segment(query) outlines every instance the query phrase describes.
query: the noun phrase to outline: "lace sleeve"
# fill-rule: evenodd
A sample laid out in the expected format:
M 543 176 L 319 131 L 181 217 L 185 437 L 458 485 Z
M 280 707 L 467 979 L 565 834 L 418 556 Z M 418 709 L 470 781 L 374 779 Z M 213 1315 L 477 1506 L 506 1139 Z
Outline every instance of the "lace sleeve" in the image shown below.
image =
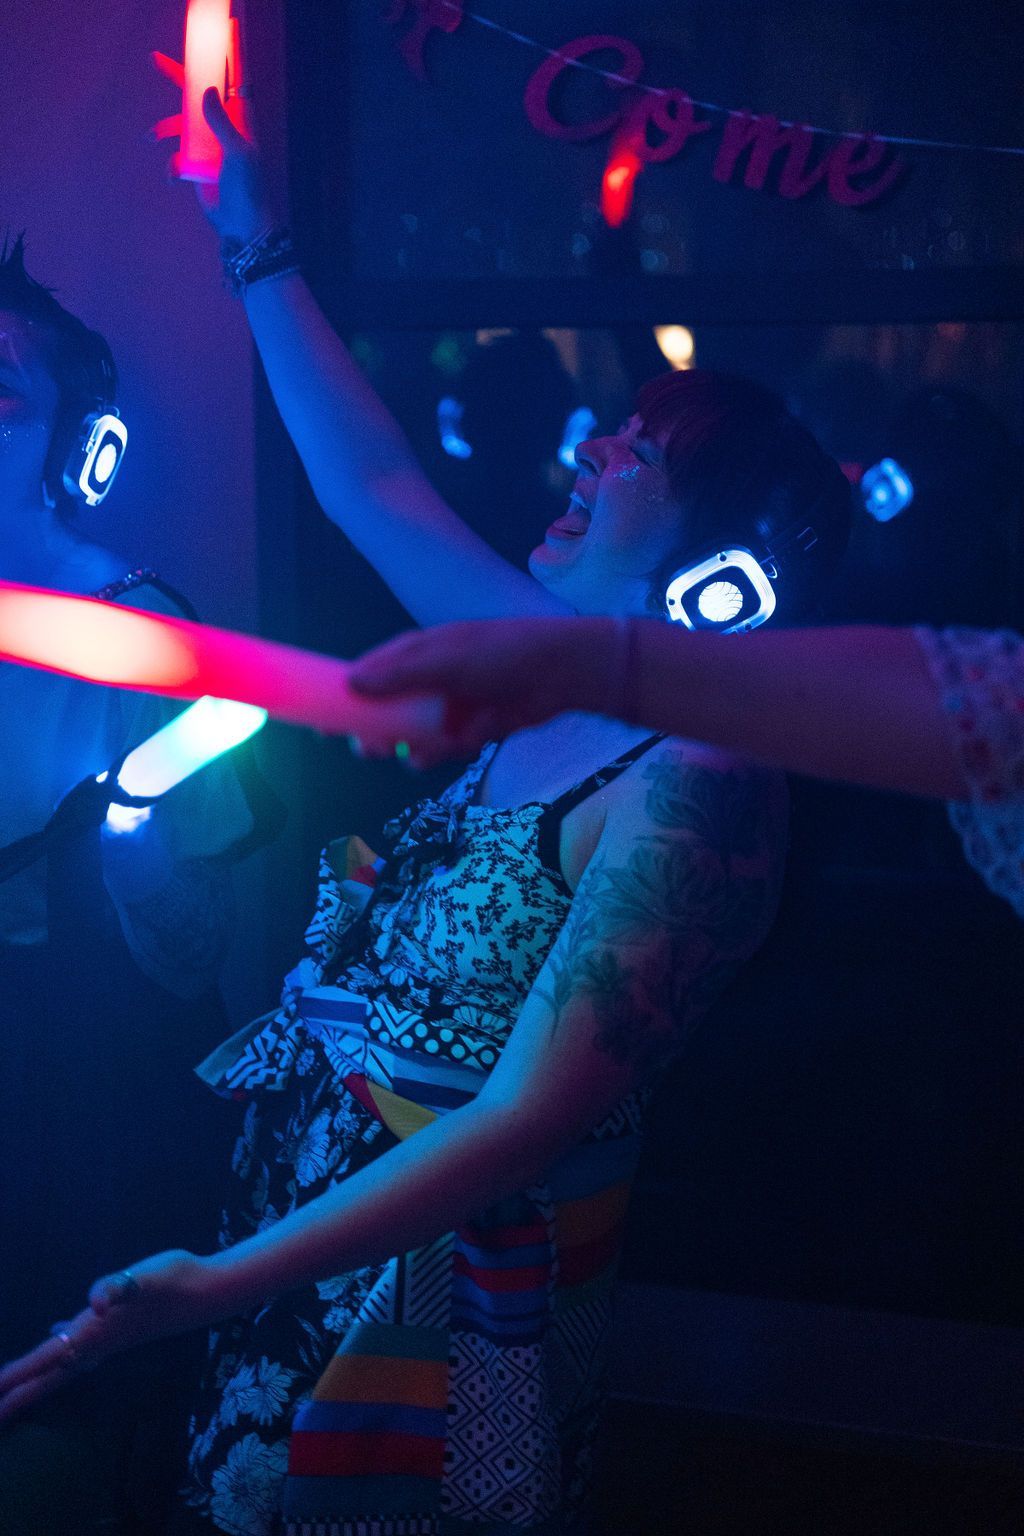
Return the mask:
M 962 839 L 967 858 L 993 891 L 1008 900 L 1018 914 L 1024 918 L 1024 637 L 1009 631 L 984 631 L 958 628 L 939 631 L 921 628 L 915 632 L 940 691 L 971 798 L 949 806 L 951 822 Z

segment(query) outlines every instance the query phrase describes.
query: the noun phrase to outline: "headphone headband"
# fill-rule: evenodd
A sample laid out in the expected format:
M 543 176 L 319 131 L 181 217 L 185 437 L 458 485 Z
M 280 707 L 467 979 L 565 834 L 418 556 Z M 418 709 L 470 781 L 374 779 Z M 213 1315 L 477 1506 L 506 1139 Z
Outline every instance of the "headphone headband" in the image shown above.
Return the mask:
M 779 579 L 780 567 L 784 567 L 795 554 L 807 554 L 818 542 L 818 534 L 813 526 L 801 520 L 781 530 L 766 543 L 766 556 L 760 563 L 773 580 Z

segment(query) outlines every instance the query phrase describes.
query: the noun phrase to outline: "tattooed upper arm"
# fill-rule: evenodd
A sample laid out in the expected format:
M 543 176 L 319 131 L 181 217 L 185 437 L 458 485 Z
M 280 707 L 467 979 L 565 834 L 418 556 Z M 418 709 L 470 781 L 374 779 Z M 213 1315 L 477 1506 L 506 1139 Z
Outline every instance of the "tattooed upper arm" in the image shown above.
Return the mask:
M 552 1037 L 573 1020 L 577 1028 L 586 1017 L 592 1044 L 640 1082 L 680 1043 L 688 1027 L 708 1007 L 765 937 L 777 906 L 786 834 L 785 790 L 778 776 L 739 762 L 690 759 L 681 748 L 668 743 L 639 767 L 628 798 L 613 807 L 605 832 L 579 886 L 570 915 L 534 989 L 549 1011 Z

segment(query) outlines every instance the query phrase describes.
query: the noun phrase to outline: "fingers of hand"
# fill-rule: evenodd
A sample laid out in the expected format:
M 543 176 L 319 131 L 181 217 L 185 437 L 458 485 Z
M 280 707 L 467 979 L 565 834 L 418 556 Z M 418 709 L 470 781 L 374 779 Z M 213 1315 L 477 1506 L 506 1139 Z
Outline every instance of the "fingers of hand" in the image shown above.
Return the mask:
M 429 631 L 407 633 L 370 652 L 351 665 L 350 682 L 356 691 L 377 696 L 385 696 L 417 691 L 436 692 L 458 684 L 466 662 L 466 648 L 462 639 L 462 626 L 445 626 L 443 635 Z
M 90 1289 L 88 1298 L 90 1307 L 95 1315 L 104 1318 L 111 1305 L 115 1304 L 115 1297 L 113 1293 L 113 1283 L 110 1278 L 105 1277 L 93 1284 Z
M 62 1385 L 67 1378 L 67 1370 L 61 1366 L 40 1371 L 30 1379 L 7 1389 L 0 1385 L 0 1426 L 5 1423 Z
M 0 1372 L 0 1399 L 42 1374 L 65 1369 L 70 1356 L 70 1327 L 60 1331 L 67 1336 L 52 1336 L 22 1357 L 7 1364 Z
M 243 138 L 251 143 L 254 138 L 253 116 L 251 108 L 251 104 L 248 94 L 240 94 L 236 99 L 236 110 L 233 118 L 236 127 Z
M 216 87 L 211 86 L 203 93 L 202 106 L 204 119 L 225 151 L 246 143 L 243 134 L 236 128 Z
M 98 1317 L 104 1317 L 111 1307 L 130 1303 L 140 1292 L 139 1282 L 131 1271 L 124 1270 L 113 1275 L 103 1277 L 94 1283 L 89 1292 L 89 1303 L 92 1310 Z
M 403 657 L 408 648 L 404 636 L 397 641 L 391 642 L 354 663 L 349 674 L 349 680 L 354 691 L 370 695 L 383 696 L 402 691 L 404 686 L 408 663 L 403 664 Z

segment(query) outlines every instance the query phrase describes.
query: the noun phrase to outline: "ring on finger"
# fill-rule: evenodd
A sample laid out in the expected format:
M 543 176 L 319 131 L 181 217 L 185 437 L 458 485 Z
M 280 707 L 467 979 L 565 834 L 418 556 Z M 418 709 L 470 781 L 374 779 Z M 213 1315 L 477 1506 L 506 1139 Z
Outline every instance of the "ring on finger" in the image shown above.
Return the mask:
M 126 1269 L 117 1273 L 114 1278 L 120 1282 L 122 1288 L 120 1300 L 125 1301 L 130 1301 L 140 1294 L 141 1287 L 137 1279 L 131 1270 Z
M 72 1369 L 78 1362 L 78 1352 L 75 1347 L 70 1333 L 64 1325 L 56 1324 L 50 1330 L 50 1335 L 62 1343 L 64 1348 L 59 1361 L 61 1369 Z

